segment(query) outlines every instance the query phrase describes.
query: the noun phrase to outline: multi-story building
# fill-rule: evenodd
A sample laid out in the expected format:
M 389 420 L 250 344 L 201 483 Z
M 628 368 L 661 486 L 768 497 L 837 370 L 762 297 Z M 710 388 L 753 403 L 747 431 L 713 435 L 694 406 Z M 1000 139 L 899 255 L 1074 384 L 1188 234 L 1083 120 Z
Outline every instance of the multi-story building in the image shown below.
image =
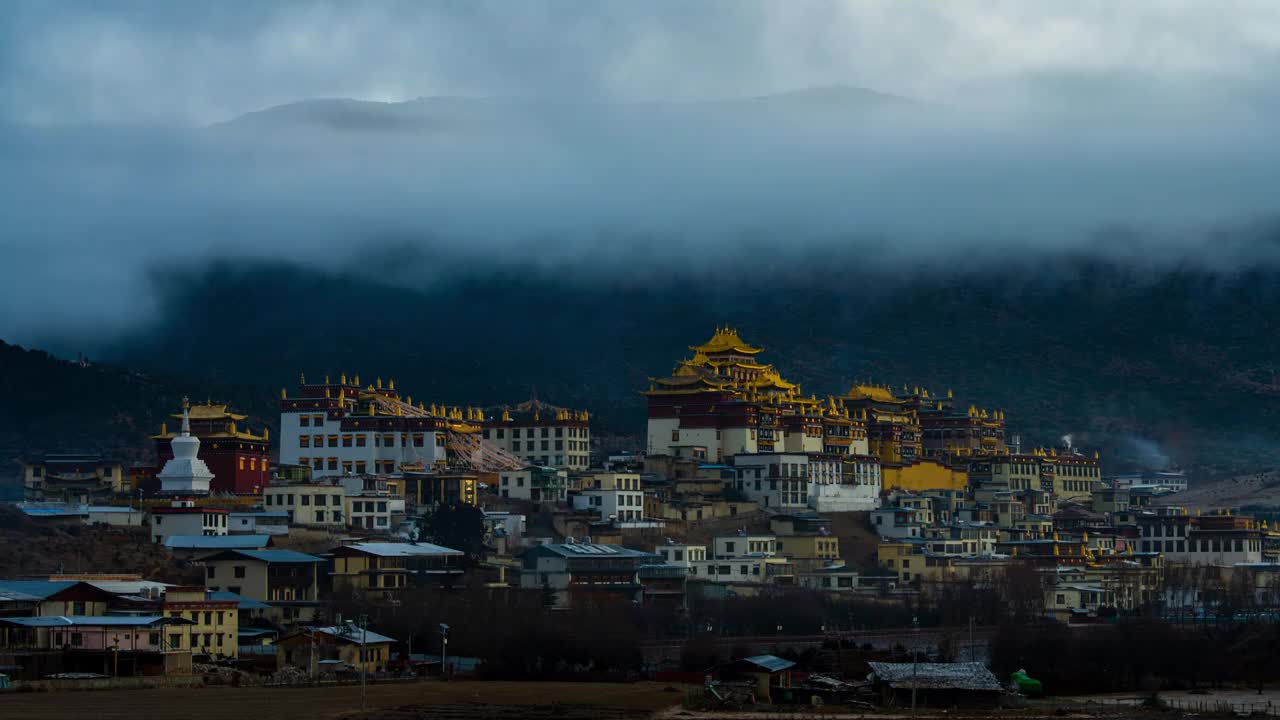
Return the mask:
M 309 466 L 315 479 L 350 474 L 392 474 L 404 469 L 423 470 L 446 462 L 446 438 L 450 431 L 474 434 L 479 432 L 483 416 L 479 411 L 412 404 L 412 397 L 403 398 L 396 392 L 394 380 L 384 387 L 380 377 L 375 384 L 362 387 L 358 376 L 349 379 L 344 373 L 335 384 L 327 376 L 322 383 L 307 383 L 304 376 L 292 398 L 281 390 L 280 464 Z
M 340 546 L 331 550 L 333 583 L 335 590 L 350 589 L 368 593 L 394 594 L 407 586 L 420 587 L 431 584 L 449 584 L 461 575 L 464 552 L 428 543 L 365 542 Z
M 405 472 L 402 477 L 404 484 L 404 497 L 408 505 L 413 508 L 427 507 L 437 505 L 478 505 L 478 488 L 479 478 L 476 474 L 443 472 L 435 473 Z
M 225 591 L 271 605 L 265 616 L 277 623 L 305 622 L 315 619 L 321 605 L 319 598 L 319 575 L 326 562 L 321 558 L 288 550 L 228 550 L 205 557 L 202 561 L 206 576 L 205 585 L 207 590 L 214 592 Z
M 197 507 L 191 500 L 176 500 L 168 507 L 152 508 L 149 512 L 150 524 L 149 535 L 154 543 L 163 545 L 169 536 L 219 536 L 228 534 L 228 510 L 219 508 Z
M 644 392 L 648 400 L 647 452 L 651 455 L 676 455 L 676 447 L 695 446 L 707 448 L 708 459 L 720 463 L 731 455 L 765 453 L 793 453 L 866 454 L 866 429 L 862 418 L 843 411 L 832 397 L 824 401 L 802 394 L 799 385 L 786 381 L 774 367 L 757 361 L 762 349 L 748 344 L 732 329 L 718 328 L 709 342 L 691 348 L 694 356 L 678 363 L 670 378 L 651 378 L 649 389 Z
M 394 527 L 393 519 L 397 514 L 393 509 L 393 503 L 399 506 L 399 518 L 404 516 L 404 498 L 393 498 L 385 494 L 371 492 L 343 496 L 347 526 L 387 533 Z
M 159 604 L 159 614 L 191 621 L 190 632 L 190 647 L 193 655 L 215 659 L 234 659 L 238 657 L 239 606 L 236 600 L 212 598 L 204 586 L 173 586 L 165 589 L 162 599 Z
M 482 424 L 482 438 L 493 446 L 524 460 L 530 464 L 570 470 L 585 470 L 591 466 L 591 439 L 588 412 L 558 407 L 532 399 L 521 404 L 491 408 L 486 411 L 487 418 Z
M 601 519 L 624 522 L 644 520 L 644 497 L 639 474 L 635 473 L 597 473 L 583 479 L 580 489 L 574 499 L 574 506 L 580 509 L 588 509 L 599 513 Z
M 501 497 L 526 500 L 539 503 L 543 502 L 562 503 L 567 500 L 568 474 L 566 470 L 549 467 L 531 466 L 520 470 L 503 471 L 499 473 L 499 493 Z
M 767 508 L 788 512 L 793 512 L 808 506 L 810 478 L 810 456 L 805 454 L 736 454 L 732 459 L 736 472 L 734 486 L 738 492 Z M 837 485 L 840 481 L 840 466 L 838 460 L 833 463 L 822 463 L 822 467 L 833 466 Z
M 643 591 L 638 572 L 642 566 L 659 564 L 660 559 L 658 555 L 614 545 L 569 542 L 562 544 L 542 544 L 526 550 L 521 558 L 520 588 L 541 591 L 548 594 L 548 602 L 554 607 L 570 607 L 576 597 L 611 597 L 632 601 L 641 601 Z
M 94 454 L 47 454 L 28 458 L 23 461 L 25 494 L 28 500 L 88 503 L 92 499 L 111 495 L 122 491 L 125 468 L 123 461 Z
M 290 524 L 313 527 L 341 527 L 347 524 L 344 486 L 331 480 L 307 483 L 272 484 L 264 492 L 264 506 L 269 511 L 282 511 L 288 513 Z
M 191 436 L 198 439 L 201 458 L 213 475 L 208 491 L 217 494 L 257 495 L 271 482 L 269 462 L 269 431 L 265 428 L 259 433 L 251 432 L 246 421 L 248 416 L 231 412 L 225 404 L 208 403 L 185 406 L 182 413 L 171 415 L 172 419 L 181 420 Z M 152 436 L 159 461 L 162 465 L 174 457 L 172 441 L 182 434 L 169 432 L 167 423 L 161 425 L 159 434 Z

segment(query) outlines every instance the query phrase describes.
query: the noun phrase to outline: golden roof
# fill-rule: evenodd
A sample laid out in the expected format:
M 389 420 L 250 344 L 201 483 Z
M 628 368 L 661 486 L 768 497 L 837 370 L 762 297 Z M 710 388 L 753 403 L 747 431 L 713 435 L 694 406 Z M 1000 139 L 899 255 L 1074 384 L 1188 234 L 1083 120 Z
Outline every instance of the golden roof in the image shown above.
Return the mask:
M 760 388 L 771 387 L 789 390 L 798 388 L 797 384 L 791 383 L 783 379 L 777 371 L 770 368 L 754 379 L 747 383 L 748 387 L 755 388 Z
M 863 384 L 859 384 L 852 387 L 847 394 L 847 397 L 854 399 L 867 399 L 880 402 L 892 402 L 896 403 L 901 401 L 897 398 L 886 388 L 872 385 Z
M 247 416 L 229 412 L 226 404 L 197 404 L 189 406 L 189 419 L 194 420 L 214 420 L 218 419 L 245 420 Z M 169 415 L 175 419 L 183 419 L 183 413 Z
M 757 354 L 764 349 L 751 346 L 741 339 L 736 329 L 726 328 L 717 328 L 710 340 L 699 346 L 691 346 L 690 349 L 698 353 L 714 353 L 735 352 L 745 354 Z

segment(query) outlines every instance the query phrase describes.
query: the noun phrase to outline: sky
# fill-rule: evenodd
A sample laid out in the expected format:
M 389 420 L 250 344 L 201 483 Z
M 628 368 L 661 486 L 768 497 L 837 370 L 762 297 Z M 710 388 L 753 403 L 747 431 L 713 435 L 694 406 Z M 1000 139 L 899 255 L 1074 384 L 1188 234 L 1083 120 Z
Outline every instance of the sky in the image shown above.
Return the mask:
M 707 267 L 749 247 L 782 264 L 798 249 L 837 249 L 878 259 L 1008 257 L 1033 252 L 1086 252 L 1234 268 L 1271 260 L 1269 245 L 1258 240 L 1274 226 L 1279 169 L 1273 118 L 1280 105 L 1280 4 L 1270 0 L 1033 3 L 1012 1 L 719 2 L 437 1 L 191 3 L 9 0 L 0 11 L 0 338 L 35 344 L 55 336 L 102 338 L 144 325 L 158 312 L 162 284 L 213 259 L 284 260 L 327 270 L 369 270 L 410 286 L 438 276 L 448 263 L 596 262 L 602 273 L 644 262 Z M 313 98 L 342 98 L 389 103 L 438 97 L 497 100 L 394 107 L 321 108 L 302 120 L 274 115 L 224 126 L 244 114 Z M 832 86 L 863 88 L 905 99 L 889 111 L 829 90 L 766 107 L 720 102 Z

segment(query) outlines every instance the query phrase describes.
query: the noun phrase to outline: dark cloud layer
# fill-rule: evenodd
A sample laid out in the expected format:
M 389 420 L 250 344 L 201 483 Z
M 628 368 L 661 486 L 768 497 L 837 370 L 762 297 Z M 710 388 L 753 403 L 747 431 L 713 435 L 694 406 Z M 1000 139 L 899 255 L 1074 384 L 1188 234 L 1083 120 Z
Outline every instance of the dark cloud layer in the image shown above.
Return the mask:
M 1280 13 L 1272 3 L 1077 4 L 1070 15 L 1023 3 L 548 3 L 246 3 L 203 7 L 133 2 L 8 5 L 0 39 L 0 309 L 0 337 L 36 343 L 51 337 L 100 338 L 147 321 L 155 310 L 154 274 L 222 258 L 285 260 L 415 284 L 455 275 L 474 263 L 590 267 L 603 274 L 657 267 L 696 271 L 728 259 L 757 272 L 785 272 L 788 263 L 833 252 L 862 254 L 869 264 L 969 266 L 1048 253 L 1096 253 L 1159 266 L 1190 261 L 1227 270 L 1273 259 L 1266 232 L 1275 215 L 1280 156 L 1266 110 L 1275 106 L 1266 88 L 1280 38 Z M 316 96 L 390 100 L 457 95 L 507 99 L 426 101 L 404 105 L 305 105 L 218 124 L 272 104 Z M 884 98 L 837 87 L 767 99 L 726 100 L 824 85 L 863 85 L 911 99 Z

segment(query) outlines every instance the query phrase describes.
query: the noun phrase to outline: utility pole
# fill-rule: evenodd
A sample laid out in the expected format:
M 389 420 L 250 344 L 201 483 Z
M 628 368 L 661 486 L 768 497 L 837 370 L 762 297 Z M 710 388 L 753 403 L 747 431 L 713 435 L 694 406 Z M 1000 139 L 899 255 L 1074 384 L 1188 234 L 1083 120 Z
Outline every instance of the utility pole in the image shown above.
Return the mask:
M 367 661 L 367 628 L 368 620 L 367 615 L 361 615 L 360 618 L 362 635 L 361 636 L 361 648 L 360 652 L 361 662 L 361 691 L 362 711 L 367 711 L 367 705 L 366 675 Z
M 975 618 L 971 615 L 969 619 L 969 658 L 970 662 L 975 662 L 974 632 Z
M 913 628 L 915 632 L 913 636 L 912 659 L 913 668 L 911 698 L 911 714 L 914 719 L 916 714 L 917 700 L 918 670 L 918 656 L 919 642 L 918 633 L 919 629 L 918 616 L 913 616 Z
M 448 634 L 450 627 L 447 623 L 440 623 L 441 637 L 441 674 L 444 679 L 448 680 L 447 650 Z

